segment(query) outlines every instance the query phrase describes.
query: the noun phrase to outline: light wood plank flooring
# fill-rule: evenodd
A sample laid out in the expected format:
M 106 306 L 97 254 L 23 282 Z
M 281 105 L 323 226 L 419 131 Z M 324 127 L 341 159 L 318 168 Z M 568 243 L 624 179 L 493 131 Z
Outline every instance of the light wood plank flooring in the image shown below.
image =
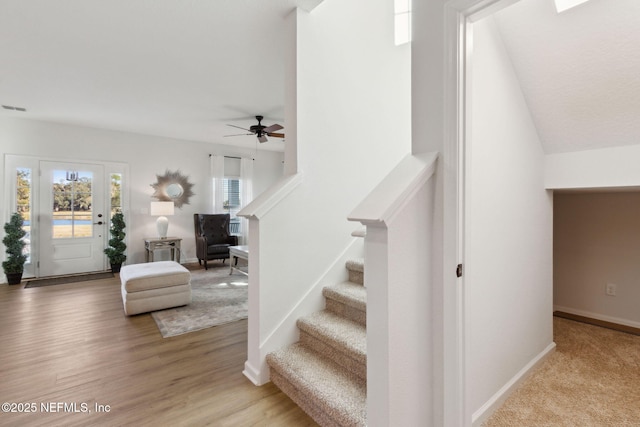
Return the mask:
M 0 425 L 5 426 L 104 426 L 194 426 L 203 425 L 226 426 L 317 426 L 315 422 L 271 383 L 257 388 L 241 373 L 246 359 L 247 321 L 240 321 L 175 337 L 163 339 L 149 313 L 126 318 L 123 312 L 118 278 L 36 288 L 23 289 L 23 285 L 0 285 L 0 402 L 36 403 L 37 413 L 0 413 Z M 78 412 L 66 412 L 63 406 L 59 412 L 43 412 L 42 404 L 57 409 L 57 402 L 75 405 Z M 109 412 L 97 412 L 95 404 L 109 406 Z

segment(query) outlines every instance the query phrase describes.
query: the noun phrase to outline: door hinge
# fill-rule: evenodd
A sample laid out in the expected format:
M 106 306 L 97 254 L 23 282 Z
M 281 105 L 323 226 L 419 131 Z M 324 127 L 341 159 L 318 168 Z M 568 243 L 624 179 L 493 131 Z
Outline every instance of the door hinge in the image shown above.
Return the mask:
M 460 278 L 462 276 L 463 272 L 463 268 L 462 264 L 458 264 L 456 268 L 456 277 Z

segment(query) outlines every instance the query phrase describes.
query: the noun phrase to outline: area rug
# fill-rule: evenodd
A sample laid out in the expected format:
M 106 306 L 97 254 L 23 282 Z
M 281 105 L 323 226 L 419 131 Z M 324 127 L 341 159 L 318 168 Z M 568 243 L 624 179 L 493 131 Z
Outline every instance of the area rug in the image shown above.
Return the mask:
M 80 274 L 82 275 L 64 276 L 30 280 L 25 284 L 24 288 L 29 288 L 47 286 L 71 283 L 94 280 L 105 279 L 114 277 L 113 272 L 98 272 L 100 273 Z
M 166 338 L 248 318 L 248 285 L 247 276 L 237 273 L 230 275 L 228 266 L 218 267 L 191 271 L 192 301 L 189 305 L 153 312 L 152 315 L 163 337 Z

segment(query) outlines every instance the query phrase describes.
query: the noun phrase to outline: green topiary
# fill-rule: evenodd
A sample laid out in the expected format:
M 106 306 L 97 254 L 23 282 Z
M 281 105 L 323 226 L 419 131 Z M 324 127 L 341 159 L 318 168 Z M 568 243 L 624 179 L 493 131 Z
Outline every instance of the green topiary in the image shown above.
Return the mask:
M 122 212 L 116 212 L 111 219 L 111 225 L 110 229 L 111 237 L 109 241 L 109 247 L 104 250 L 104 252 L 109 259 L 111 265 L 115 265 L 122 264 L 127 258 L 125 254 L 125 251 L 127 247 L 124 241 L 125 235 L 124 229 L 126 226 Z
M 27 256 L 23 254 L 23 250 L 25 243 L 22 239 L 26 234 L 22 227 L 23 227 L 23 219 L 19 213 L 13 213 L 11 216 L 10 221 L 4 225 L 5 235 L 2 241 L 6 248 L 7 259 L 2 264 L 5 274 L 23 273 L 24 268 L 24 264 L 27 260 Z

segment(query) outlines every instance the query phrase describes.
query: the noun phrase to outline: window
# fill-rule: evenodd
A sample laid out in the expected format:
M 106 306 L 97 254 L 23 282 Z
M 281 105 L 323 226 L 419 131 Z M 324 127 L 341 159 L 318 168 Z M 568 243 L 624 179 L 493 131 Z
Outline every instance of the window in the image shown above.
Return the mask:
M 24 223 L 23 228 L 27 234 L 23 239 L 25 241 L 24 254 L 27 255 L 27 263 L 30 263 L 31 245 L 31 233 L 32 189 L 32 172 L 30 168 L 19 168 L 16 169 L 16 211 L 22 216 Z
M 53 239 L 81 238 L 93 237 L 92 199 L 93 195 L 93 183 L 94 177 L 92 171 L 54 170 L 53 174 L 54 180 L 52 188 L 53 193 L 51 211 L 53 234 Z
M 122 197 L 121 193 L 122 189 L 122 174 L 118 173 L 110 173 L 110 211 L 111 217 L 117 212 L 122 212 L 123 207 L 122 204 Z
M 394 5 L 395 19 L 394 23 L 395 33 L 395 45 L 401 45 L 411 41 L 411 0 L 394 0 Z
M 224 212 L 231 215 L 230 228 L 231 234 L 240 234 L 240 218 L 237 217 L 237 213 L 242 209 L 241 200 L 241 180 L 237 178 L 223 178 L 223 198 L 224 202 L 223 204 Z

